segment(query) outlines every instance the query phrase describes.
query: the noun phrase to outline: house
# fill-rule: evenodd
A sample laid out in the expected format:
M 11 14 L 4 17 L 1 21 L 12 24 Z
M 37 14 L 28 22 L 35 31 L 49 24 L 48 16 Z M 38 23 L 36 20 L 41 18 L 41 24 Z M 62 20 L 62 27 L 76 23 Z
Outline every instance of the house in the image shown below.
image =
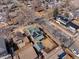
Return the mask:
M 72 31 L 77 31 L 75 30 L 79 29 L 79 26 L 71 22 L 70 22 L 67 24 L 69 29 Z
M 69 20 L 68 18 L 64 16 L 58 15 L 56 18 L 56 20 L 65 25 L 69 22 L 70 22 L 70 18 Z
M 36 40 L 38 40 L 38 41 L 43 39 L 44 37 L 43 33 L 39 28 L 29 27 L 28 30 L 31 36 Z
M 26 37 L 26 33 L 24 31 L 24 27 L 19 27 L 15 29 L 14 28 L 14 32 L 13 30 L 15 37 L 14 36 L 13 40 L 17 45 L 19 48 L 23 48 L 25 45 L 29 43 L 29 39 Z
M 67 27 L 71 32 L 75 33 L 78 28 L 79 30 L 79 26 L 75 24 L 72 22 L 70 22 L 74 19 L 70 19 L 66 17 L 60 15 L 56 17 L 56 20 Z
M 6 44 L 5 43 L 5 39 L 4 38 L 0 38 L 0 57 L 2 57 L 6 55 L 7 55 Z

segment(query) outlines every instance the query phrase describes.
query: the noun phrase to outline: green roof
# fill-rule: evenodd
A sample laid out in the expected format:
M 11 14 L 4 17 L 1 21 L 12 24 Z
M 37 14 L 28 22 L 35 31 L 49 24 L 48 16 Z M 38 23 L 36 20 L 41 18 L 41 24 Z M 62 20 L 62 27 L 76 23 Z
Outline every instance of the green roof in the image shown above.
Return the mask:
M 38 50 L 36 51 L 41 51 L 44 47 L 41 42 L 36 42 L 38 43 L 34 44 L 34 47 Z
M 44 37 L 42 30 L 41 32 L 39 28 L 29 27 L 31 28 L 28 28 L 29 31 L 33 38 L 37 40 L 42 40 Z

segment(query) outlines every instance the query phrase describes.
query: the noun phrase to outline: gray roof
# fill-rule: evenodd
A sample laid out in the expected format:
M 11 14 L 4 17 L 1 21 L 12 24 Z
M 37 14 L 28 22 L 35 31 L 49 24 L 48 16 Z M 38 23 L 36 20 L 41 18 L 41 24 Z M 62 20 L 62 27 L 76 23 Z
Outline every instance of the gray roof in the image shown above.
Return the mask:
M 6 54 L 7 52 L 4 39 L 2 38 L 0 38 L 0 57 Z
M 79 17 L 79 10 L 76 10 L 74 13 L 74 15 L 75 17 Z

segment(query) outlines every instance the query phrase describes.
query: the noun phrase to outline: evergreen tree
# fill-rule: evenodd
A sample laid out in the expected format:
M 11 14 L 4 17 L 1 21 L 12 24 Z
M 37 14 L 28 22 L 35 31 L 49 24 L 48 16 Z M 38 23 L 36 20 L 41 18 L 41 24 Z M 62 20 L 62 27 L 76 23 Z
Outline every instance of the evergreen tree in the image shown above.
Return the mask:
M 55 8 L 53 12 L 53 16 L 55 19 L 58 14 L 59 14 L 58 9 L 59 8 Z

